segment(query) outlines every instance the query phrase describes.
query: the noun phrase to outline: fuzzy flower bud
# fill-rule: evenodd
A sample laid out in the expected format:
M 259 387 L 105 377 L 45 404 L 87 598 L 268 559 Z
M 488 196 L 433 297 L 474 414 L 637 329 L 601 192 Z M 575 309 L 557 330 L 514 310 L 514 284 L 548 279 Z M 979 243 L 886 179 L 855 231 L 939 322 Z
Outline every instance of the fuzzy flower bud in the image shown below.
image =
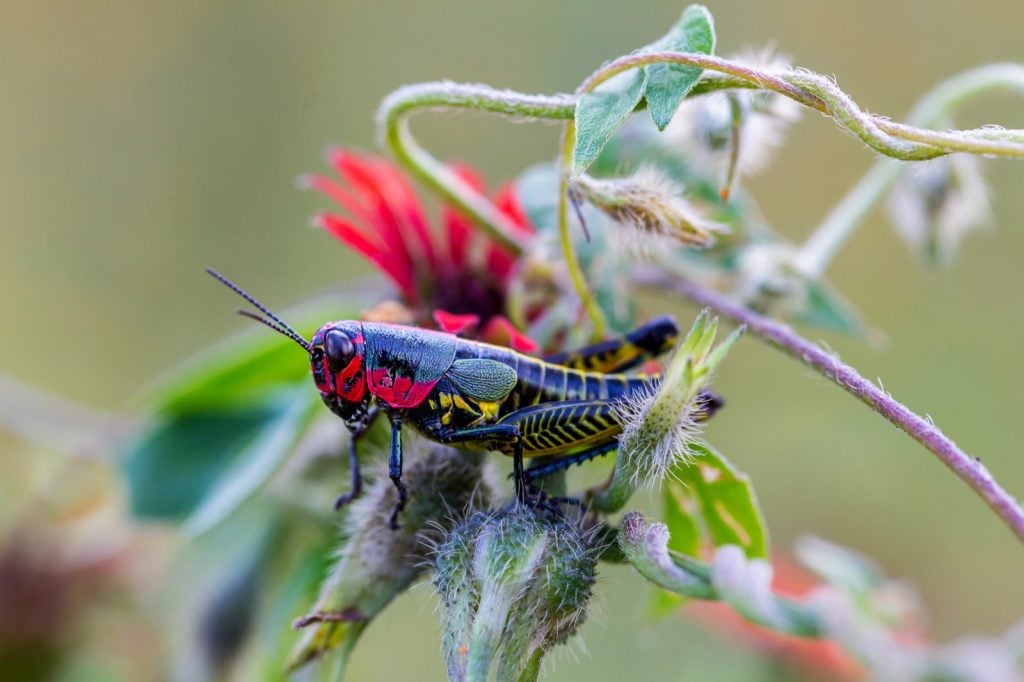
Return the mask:
M 572 521 L 555 516 L 543 510 L 512 504 L 493 514 L 476 513 L 452 531 L 437 550 L 435 584 L 440 595 L 445 618 L 443 647 L 450 680 L 486 680 L 495 668 L 498 680 L 535 680 L 544 654 L 557 644 L 566 641 L 583 621 L 594 581 L 596 563 L 600 548 L 593 535 Z
M 632 175 L 624 178 L 601 180 L 584 175 L 577 179 L 574 186 L 587 201 L 604 212 L 619 224 L 632 228 L 636 237 L 628 243 L 642 244 L 654 237 L 670 238 L 691 246 L 706 247 L 714 243 L 714 234 L 728 232 L 726 225 L 707 220 L 697 207 L 682 197 L 682 188 L 653 168 L 641 168 Z
M 295 628 L 306 628 L 291 655 L 288 668 L 295 669 L 336 649 L 339 654 L 339 665 L 343 668 L 354 645 L 371 619 L 429 568 L 428 558 L 436 541 L 430 532 L 441 530 L 465 510 L 484 507 L 490 498 L 489 489 L 481 481 L 482 457 L 450 448 L 431 446 L 405 470 L 409 496 L 399 530 L 392 530 L 389 520 L 396 501 L 394 487 L 386 476 L 378 476 L 364 496 L 353 503 L 346 521 L 346 540 L 311 612 L 296 621 Z
M 723 199 L 727 199 L 734 183 L 742 176 L 750 176 L 764 169 L 781 144 L 789 126 L 799 118 L 802 107 L 790 99 L 774 92 L 750 90 L 721 93 L 685 100 L 665 132 L 665 141 L 672 147 L 683 153 L 689 164 L 709 177 L 720 176 L 723 181 Z M 760 51 L 748 51 L 732 57 L 735 62 L 752 66 L 770 73 L 784 73 L 790 69 L 788 59 L 765 49 Z
M 677 462 L 691 456 L 690 444 L 698 440 L 699 430 L 695 416 L 703 410 L 698 397 L 711 380 L 714 371 L 743 331 L 741 326 L 716 348 L 712 349 L 718 326 L 718 318 L 710 318 L 706 309 L 696 319 L 690 331 L 675 351 L 656 390 L 618 404 L 618 417 L 623 425 L 623 432 L 619 439 L 619 452 L 613 477 L 609 486 L 594 497 L 595 506 L 604 511 L 615 511 L 621 508 L 638 487 L 660 481 Z
M 925 260 L 933 264 L 948 265 L 956 256 L 960 243 L 967 234 L 991 223 L 991 210 L 987 187 L 977 158 L 966 154 L 954 154 L 936 159 L 906 172 L 890 194 L 887 208 L 895 229 L 906 243 Z

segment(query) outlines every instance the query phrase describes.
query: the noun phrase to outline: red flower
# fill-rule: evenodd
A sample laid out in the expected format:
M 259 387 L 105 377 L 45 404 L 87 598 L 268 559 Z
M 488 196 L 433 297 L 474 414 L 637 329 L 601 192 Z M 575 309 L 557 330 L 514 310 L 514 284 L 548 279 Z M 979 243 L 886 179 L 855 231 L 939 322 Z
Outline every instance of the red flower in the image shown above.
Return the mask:
M 415 312 L 421 323 L 431 320 L 441 329 L 462 334 L 479 329 L 479 337 L 526 351 L 536 350 L 536 344 L 512 325 L 504 316 L 508 283 L 514 272 L 515 256 L 474 229 L 472 222 L 451 206 L 442 206 L 443 234 L 430 229 L 423 207 L 405 176 L 380 157 L 362 156 L 343 150 L 331 150 L 327 158 L 339 179 L 319 175 L 303 176 L 302 183 L 334 199 L 348 216 L 326 213 L 316 216 L 315 222 L 370 262 L 396 285 L 403 303 Z M 534 232 L 511 187 L 506 185 L 496 196 L 493 203 L 526 235 Z M 481 193 L 485 193 L 482 180 L 468 168 L 460 167 L 454 170 Z

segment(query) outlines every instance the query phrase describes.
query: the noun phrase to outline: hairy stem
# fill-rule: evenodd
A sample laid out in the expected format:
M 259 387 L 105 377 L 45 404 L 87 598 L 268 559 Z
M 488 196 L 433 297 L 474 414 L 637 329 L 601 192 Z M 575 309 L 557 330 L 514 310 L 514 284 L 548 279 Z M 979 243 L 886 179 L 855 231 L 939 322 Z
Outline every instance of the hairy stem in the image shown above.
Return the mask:
M 866 113 L 830 79 L 807 70 L 799 69 L 783 73 L 771 73 L 714 56 L 692 53 L 670 52 L 652 52 L 626 56 L 609 62 L 584 81 L 576 93 L 588 92 L 615 75 L 636 67 L 662 63 L 668 63 L 695 66 L 745 82 L 751 87 L 774 91 L 827 115 L 859 137 L 872 148 L 888 156 L 903 160 L 922 160 L 957 151 L 1011 157 L 1024 158 L 1024 131 L 984 128 L 973 130 L 940 132 L 891 122 L 882 117 Z
M 409 130 L 408 117 L 421 110 L 442 111 L 465 109 L 482 111 L 522 119 L 572 120 L 576 99 L 565 95 L 544 96 L 530 95 L 473 84 L 460 84 L 442 81 L 402 87 L 383 99 L 378 112 L 378 127 L 384 141 L 400 163 L 408 169 L 422 182 L 468 216 L 490 237 L 514 254 L 521 254 L 523 246 L 516 226 L 486 198 L 419 145 Z
M 967 455 L 933 423 L 910 410 L 883 390 L 860 375 L 857 371 L 817 345 L 801 337 L 789 326 L 758 314 L 718 293 L 649 268 L 636 271 L 636 281 L 643 286 L 679 293 L 700 305 L 709 307 L 739 323 L 746 325 L 751 332 L 776 348 L 807 365 L 875 410 L 935 455 L 985 501 L 1020 540 L 1024 542 L 1024 509 L 992 476 L 978 458 Z
M 602 340 L 606 332 L 607 324 L 604 314 L 592 294 L 578 261 L 569 230 L 568 212 L 569 174 L 573 153 L 575 133 L 575 121 L 568 121 L 564 127 L 559 158 L 559 177 L 557 207 L 557 219 L 559 238 L 565 264 L 572 284 L 591 323 L 591 336 L 594 341 Z
M 798 273 L 810 279 L 819 279 L 842 248 L 874 207 L 886 194 L 906 167 L 891 159 L 880 159 L 833 209 L 796 254 L 792 265 Z M 947 134 L 915 128 L 940 125 L 958 108 L 980 96 L 993 92 L 1024 94 L 1024 66 L 1013 64 L 993 64 L 969 70 L 943 81 L 920 100 L 908 117 L 908 125 L 889 123 L 892 129 L 899 129 L 905 138 L 922 142 L 935 140 L 929 136 Z M 974 135 L 987 134 L 998 134 L 1002 137 L 1013 137 L 1013 131 L 994 129 L 990 131 L 975 131 Z M 964 137 L 968 133 L 950 133 Z
M 747 88 L 771 90 L 834 118 L 879 152 L 903 160 L 921 160 L 956 151 L 1024 158 L 1024 131 L 987 128 L 963 131 L 936 131 L 898 123 L 865 113 L 829 79 L 804 70 L 777 75 L 714 56 L 673 52 L 657 52 L 625 56 L 603 66 L 581 84 L 576 93 L 587 92 L 618 73 L 647 64 L 674 63 L 701 67 L 707 71 L 691 92 L 691 97 L 724 89 Z M 479 85 L 442 81 L 402 87 L 384 98 L 377 116 L 381 136 L 398 160 L 417 178 L 469 216 L 487 234 L 516 254 L 523 250 L 514 225 L 487 200 L 418 144 L 408 128 L 408 118 L 419 111 L 477 110 L 517 119 L 563 121 L 572 120 L 577 99 L 569 95 L 531 95 Z M 935 112 L 945 112 L 984 91 L 996 89 L 1022 89 L 1024 66 L 1000 63 L 971 71 L 947 81 L 923 100 L 910 121 L 916 125 L 930 125 L 940 118 Z M 862 198 L 868 198 L 868 192 L 861 188 Z

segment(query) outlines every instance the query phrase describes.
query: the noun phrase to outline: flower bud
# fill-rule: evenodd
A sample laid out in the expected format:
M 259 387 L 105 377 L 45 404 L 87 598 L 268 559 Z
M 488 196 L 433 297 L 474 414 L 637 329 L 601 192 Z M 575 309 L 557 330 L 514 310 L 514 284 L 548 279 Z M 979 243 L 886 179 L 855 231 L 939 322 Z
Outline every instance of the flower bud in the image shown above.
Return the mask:
M 904 172 L 901 179 L 890 194 L 887 208 L 895 229 L 907 244 L 925 260 L 934 264 L 947 265 L 955 258 L 961 242 L 967 234 L 991 223 L 991 208 L 986 184 L 977 158 L 966 154 L 954 154 L 933 160 Z
M 409 493 L 400 528 L 392 531 L 389 520 L 397 500 L 394 487 L 386 476 L 378 476 L 363 497 L 352 503 L 346 522 L 346 541 L 339 551 L 337 561 L 322 588 L 320 596 L 310 613 L 295 622 L 295 628 L 307 628 L 291 654 L 289 668 L 294 669 L 335 649 L 339 650 L 342 668 L 356 641 L 371 619 L 414 582 L 429 566 L 428 558 L 436 541 L 430 533 L 451 525 L 451 519 L 464 511 L 485 506 L 490 498 L 490 488 L 482 483 L 482 456 L 445 447 L 431 446 L 405 470 L 405 479 Z
M 594 535 L 575 521 L 556 516 L 547 511 L 514 503 L 492 514 L 476 513 L 453 530 L 437 549 L 435 582 L 445 616 L 443 647 L 450 680 L 486 680 L 495 666 L 497 679 L 535 679 L 544 653 L 571 636 L 584 619 L 594 580 L 596 563 L 600 549 Z
M 731 334 L 722 344 L 712 350 L 718 326 L 717 318 L 709 318 L 706 309 L 696 319 L 690 331 L 676 349 L 657 388 L 618 404 L 617 415 L 623 426 L 623 432 L 619 439 L 619 451 L 612 480 L 608 488 L 595 494 L 592 501 L 599 510 L 611 512 L 620 509 L 639 486 L 659 482 L 678 461 L 691 456 L 690 444 L 698 438 L 699 428 L 695 416 L 704 409 L 698 398 L 711 379 L 713 372 L 743 331 L 742 327 Z
M 629 177 L 606 180 L 600 180 L 584 175 L 579 178 L 574 186 L 585 199 L 620 224 L 633 229 L 635 238 L 630 244 L 641 244 L 653 237 L 667 237 L 691 246 L 705 247 L 713 243 L 715 234 L 729 231 L 725 225 L 708 220 L 697 207 L 683 198 L 680 187 L 653 168 L 641 168 Z
M 688 164 L 709 178 L 721 177 L 725 179 L 725 199 L 733 183 L 738 177 L 753 175 L 765 168 L 782 142 L 789 126 L 800 117 L 801 106 L 785 96 L 765 90 L 735 90 L 727 93 L 719 93 L 684 100 L 676 115 L 664 133 L 665 142 L 684 156 Z M 769 73 L 784 73 L 790 69 L 787 59 L 766 49 L 759 52 L 749 51 L 731 57 L 736 63 L 748 65 Z

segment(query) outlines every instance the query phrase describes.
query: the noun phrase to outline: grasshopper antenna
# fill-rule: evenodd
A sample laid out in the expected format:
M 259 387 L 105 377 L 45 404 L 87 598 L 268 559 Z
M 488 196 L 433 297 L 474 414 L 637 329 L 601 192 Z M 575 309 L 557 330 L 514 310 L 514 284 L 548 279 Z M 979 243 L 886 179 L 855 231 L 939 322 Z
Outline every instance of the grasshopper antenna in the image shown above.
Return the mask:
M 269 320 L 247 310 L 240 309 L 236 311 L 241 315 L 259 322 L 296 342 L 308 352 L 310 347 L 309 342 L 300 334 L 251 295 L 229 279 L 212 268 L 206 268 L 206 272 L 226 286 L 267 316 Z

